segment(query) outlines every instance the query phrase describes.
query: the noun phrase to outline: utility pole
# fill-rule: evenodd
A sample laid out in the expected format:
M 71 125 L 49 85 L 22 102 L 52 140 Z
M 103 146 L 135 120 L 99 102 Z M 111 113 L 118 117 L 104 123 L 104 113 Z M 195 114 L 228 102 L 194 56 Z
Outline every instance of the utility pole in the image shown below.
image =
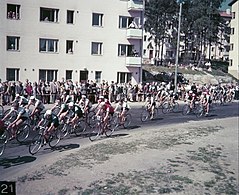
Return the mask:
M 177 90 L 177 75 L 178 69 L 177 71 L 178 67 L 178 60 L 179 56 L 180 42 L 180 33 L 181 23 L 182 7 L 182 1 L 180 1 L 180 6 L 179 15 L 178 30 L 177 45 L 176 55 L 175 66 L 175 81 L 174 79 L 175 90 L 174 90 L 176 94 Z

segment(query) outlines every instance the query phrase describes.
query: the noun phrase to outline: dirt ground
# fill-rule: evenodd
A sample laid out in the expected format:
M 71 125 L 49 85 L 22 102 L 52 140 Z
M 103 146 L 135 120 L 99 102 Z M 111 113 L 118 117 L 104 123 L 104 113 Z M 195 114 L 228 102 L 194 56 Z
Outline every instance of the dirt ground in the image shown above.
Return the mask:
M 126 134 L 107 139 L 102 139 L 73 150 L 62 152 L 57 158 L 47 160 L 44 165 L 40 164 L 34 164 L 23 170 L 14 174 L 8 179 L 17 181 L 17 194 L 24 195 L 40 194 L 44 195 L 57 194 L 62 195 L 67 194 L 71 195 L 80 194 L 84 195 L 91 194 L 108 194 L 112 195 L 129 194 L 187 194 L 191 195 L 234 194 L 238 194 L 238 117 L 233 118 L 217 119 L 201 121 L 193 121 L 181 124 L 155 127 L 133 131 L 128 130 Z M 120 135 L 121 132 L 114 133 Z

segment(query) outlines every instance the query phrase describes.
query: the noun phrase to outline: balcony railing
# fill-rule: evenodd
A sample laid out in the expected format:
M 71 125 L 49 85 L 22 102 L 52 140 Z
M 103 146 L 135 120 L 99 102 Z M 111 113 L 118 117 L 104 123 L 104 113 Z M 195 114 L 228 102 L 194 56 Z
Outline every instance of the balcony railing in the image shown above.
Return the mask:
M 142 62 L 141 61 L 141 57 L 137 57 L 131 56 L 133 57 L 126 57 L 126 66 L 141 67 Z
M 128 3 L 128 8 L 129 12 L 131 10 L 137 10 L 142 11 L 143 9 L 143 0 L 129 0 Z
M 127 29 L 127 38 L 136 39 L 142 39 L 142 32 L 143 34 L 142 29 L 138 28 L 139 29 L 134 29 L 131 28 Z

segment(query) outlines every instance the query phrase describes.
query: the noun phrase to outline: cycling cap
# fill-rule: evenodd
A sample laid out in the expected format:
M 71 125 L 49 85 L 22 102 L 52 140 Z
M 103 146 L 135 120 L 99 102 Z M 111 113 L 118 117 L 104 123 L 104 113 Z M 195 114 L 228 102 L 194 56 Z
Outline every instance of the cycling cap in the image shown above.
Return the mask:
M 99 99 L 104 99 L 104 96 L 99 96 Z
M 74 104 L 75 103 L 71 102 L 69 104 L 70 107 L 74 106 Z
M 82 95 L 82 98 L 86 98 L 86 96 L 84 95 Z
M 35 100 L 35 98 L 36 97 L 32 96 L 31 95 L 30 100 Z
M 20 97 L 20 95 L 18 94 L 16 94 L 16 98 Z
M 52 111 L 51 110 L 47 110 L 45 114 L 47 115 L 51 115 L 52 113 Z

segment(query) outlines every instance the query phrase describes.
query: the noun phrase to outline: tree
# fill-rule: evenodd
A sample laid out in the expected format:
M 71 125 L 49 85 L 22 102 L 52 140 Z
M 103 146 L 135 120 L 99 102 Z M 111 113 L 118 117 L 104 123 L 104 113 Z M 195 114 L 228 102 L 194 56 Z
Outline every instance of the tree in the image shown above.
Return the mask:
M 175 16 L 177 5 L 176 0 L 167 0 L 169 1 L 161 0 L 151 0 L 145 3 L 145 15 L 146 19 L 145 26 L 145 31 L 150 33 L 152 36 L 154 40 L 155 46 L 155 58 L 159 58 L 161 59 L 161 63 L 162 65 L 163 55 L 163 46 L 166 39 L 170 37 L 170 27 L 172 30 L 173 23 Z M 158 47 L 160 52 L 161 50 L 161 54 L 159 56 L 159 52 L 156 51 Z

